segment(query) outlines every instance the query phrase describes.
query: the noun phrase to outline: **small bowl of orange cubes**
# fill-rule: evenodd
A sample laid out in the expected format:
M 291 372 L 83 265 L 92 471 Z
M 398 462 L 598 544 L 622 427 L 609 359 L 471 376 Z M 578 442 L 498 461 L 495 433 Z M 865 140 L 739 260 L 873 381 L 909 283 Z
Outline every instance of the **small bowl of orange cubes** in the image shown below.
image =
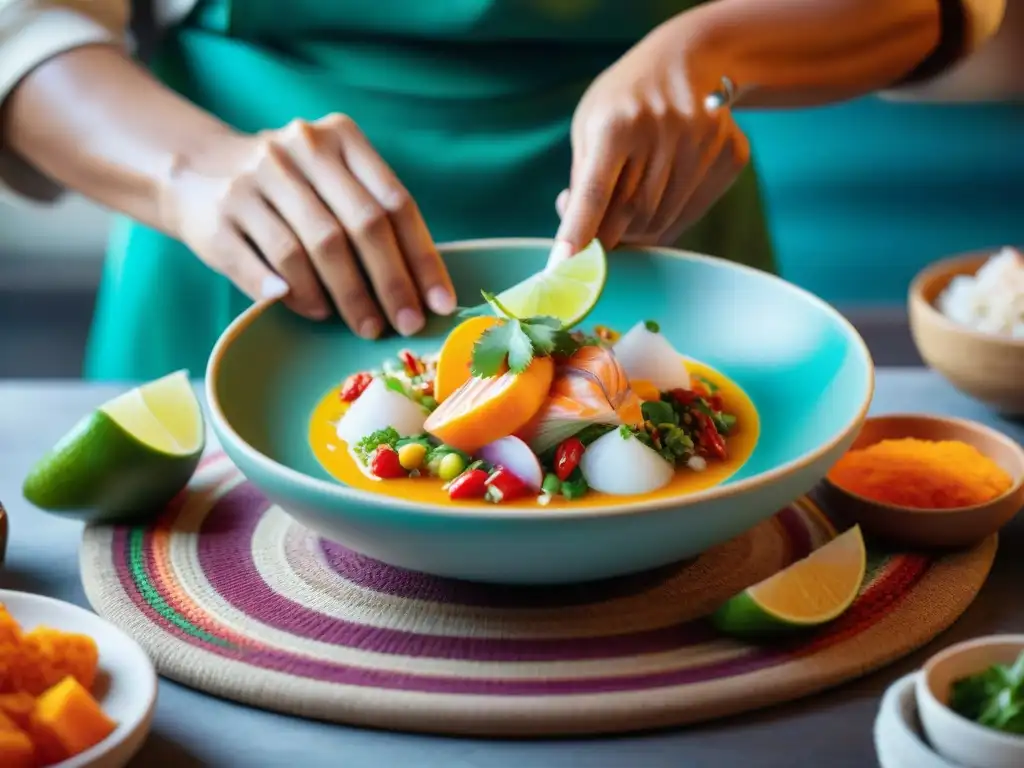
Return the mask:
M 0 767 L 5 768 L 122 768 L 139 749 L 148 733 L 157 693 L 156 675 L 148 656 L 131 638 L 96 615 L 71 604 L 32 594 L 0 590 Z

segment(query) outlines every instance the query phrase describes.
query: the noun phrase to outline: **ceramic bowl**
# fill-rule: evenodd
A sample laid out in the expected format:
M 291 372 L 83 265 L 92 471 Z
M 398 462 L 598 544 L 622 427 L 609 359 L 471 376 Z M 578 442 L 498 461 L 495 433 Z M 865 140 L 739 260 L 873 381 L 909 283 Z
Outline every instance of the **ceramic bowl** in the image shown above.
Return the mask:
M 899 679 L 885 691 L 874 725 L 874 741 L 881 768 L 964 768 L 960 764 L 951 762 L 935 752 L 922 736 L 916 703 L 915 684 L 921 672 L 915 672 Z
M 356 551 L 391 565 L 442 576 L 502 583 L 560 583 L 590 580 L 649 569 L 696 555 L 753 527 L 814 486 L 848 447 L 863 420 L 873 392 L 873 367 L 867 348 L 852 326 L 826 303 L 772 275 L 712 258 L 667 250 L 628 250 L 611 254 L 606 291 L 587 322 L 625 329 L 642 319 L 655 318 L 676 348 L 721 370 L 744 388 L 760 411 L 760 439 L 749 461 L 723 485 L 676 499 L 607 504 L 603 507 L 503 508 L 498 505 L 429 505 L 344 487 L 323 471 L 306 441 L 310 414 L 323 395 L 353 371 L 375 367 L 405 346 L 423 352 L 437 349 L 455 318 L 435 318 L 422 335 L 413 339 L 360 340 L 339 323 L 309 323 L 277 303 L 261 303 L 246 311 L 225 331 L 211 355 L 205 383 L 212 425 L 228 455 L 255 486 L 304 525 Z M 462 302 L 472 302 L 481 288 L 500 291 L 542 268 L 552 243 L 546 240 L 473 241 L 441 247 Z
M 945 317 L 935 306 L 937 298 L 955 276 L 973 274 L 994 254 L 985 252 L 968 254 L 938 262 L 923 270 L 912 282 L 909 295 L 909 313 L 911 330 L 917 348 L 924 361 L 962 392 L 1007 414 L 1024 415 L 1024 339 L 1015 339 L 978 332 Z
M 957 440 L 972 445 L 999 464 L 1015 482 L 1005 494 L 989 502 L 973 506 L 942 510 L 917 509 L 873 501 L 834 485 L 826 477 L 819 490 L 826 507 L 859 524 L 866 533 L 908 547 L 943 548 L 971 546 L 1000 529 L 1024 506 L 1024 451 L 1018 443 L 998 431 L 974 422 L 953 418 L 912 414 L 873 417 L 866 420 L 851 448 L 864 448 L 886 439 L 913 438 L 928 440 Z
M 975 723 L 957 714 L 947 706 L 951 685 L 957 680 L 982 671 L 995 663 L 1012 664 L 1024 649 L 1024 635 L 1000 635 L 971 640 L 949 647 L 926 662 L 916 682 L 915 689 L 918 709 L 923 729 L 930 743 L 939 754 L 968 768 L 1019 768 L 1024 765 L 1024 736 L 1003 733 Z

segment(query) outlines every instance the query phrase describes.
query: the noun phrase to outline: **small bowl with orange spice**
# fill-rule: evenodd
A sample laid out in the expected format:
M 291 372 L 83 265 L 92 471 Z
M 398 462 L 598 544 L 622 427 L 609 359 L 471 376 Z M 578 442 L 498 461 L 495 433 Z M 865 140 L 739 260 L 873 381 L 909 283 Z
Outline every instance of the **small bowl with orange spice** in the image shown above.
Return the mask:
M 901 414 L 868 418 L 848 452 L 832 468 L 818 490 L 825 507 L 860 525 L 866 533 L 896 544 L 920 548 L 954 548 L 971 546 L 1000 529 L 1024 506 L 1024 451 L 1016 441 L 989 427 L 961 419 L 915 414 Z

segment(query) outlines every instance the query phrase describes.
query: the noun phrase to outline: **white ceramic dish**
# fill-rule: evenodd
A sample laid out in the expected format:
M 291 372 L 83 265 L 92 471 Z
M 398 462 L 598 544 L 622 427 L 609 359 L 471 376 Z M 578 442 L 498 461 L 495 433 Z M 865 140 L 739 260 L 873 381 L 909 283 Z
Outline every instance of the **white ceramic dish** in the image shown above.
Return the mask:
M 881 768 L 964 768 L 940 756 L 928 745 L 921 733 L 915 697 L 915 683 L 920 673 L 912 673 L 900 679 L 888 688 L 884 695 L 874 726 L 874 737 L 876 750 Z
M 960 763 L 967 768 L 1022 768 L 1024 764 L 1024 736 L 1005 734 L 977 724 L 957 714 L 946 706 L 951 685 L 954 681 L 982 671 L 995 663 L 1012 664 L 1024 649 L 1024 635 L 1000 635 L 981 638 L 953 645 L 931 658 L 925 665 L 915 683 L 916 700 L 924 732 L 936 751 L 948 759 Z
M 0 601 L 26 630 L 42 625 L 66 631 L 87 634 L 94 638 L 98 646 L 100 673 L 93 691 L 107 715 L 117 722 L 117 728 L 107 739 L 82 753 L 58 764 L 52 768 L 123 768 L 141 747 L 149 731 L 157 697 L 157 677 L 152 663 L 141 647 L 123 632 L 91 612 L 72 604 L 41 596 L 20 592 L 0 590 Z

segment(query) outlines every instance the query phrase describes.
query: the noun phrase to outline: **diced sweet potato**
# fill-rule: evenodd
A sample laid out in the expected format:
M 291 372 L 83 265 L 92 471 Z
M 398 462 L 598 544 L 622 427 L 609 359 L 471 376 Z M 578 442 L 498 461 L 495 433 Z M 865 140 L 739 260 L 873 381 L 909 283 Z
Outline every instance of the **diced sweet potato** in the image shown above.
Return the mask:
M 86 635 L 67 633 L 41 627 L 24 634 L 17 648 L 16 657 L 7 673 L 9 680 L 8 690 L 15 692 L 27 692 L 37 697 L 69 675 L 75 677 L 87 690 L 91 689 L 95 681 L 98 664 L 98 650 L 94 640 Z
M 20 639 L 21 631 L 20 627 L 18 623 L 1 602 L 0 604 L 0 643 L 15 643 Z
M 4 768 L 33 768 L 36 763 L 35 749 L 29 736 L 17 726 L 15 722 L 0 712 L 0 765 Z
M 31 718 L 31 733 L 38 748 L 45 749 L 49 754 L 58 744 L 65 756 L 74 756 L 100 742 L 116 729 L 116 723 L 105 714 L 99 704 L 85 688 L 70 674 L 39 697 Z
M 0 694 L 0 714 L 5 715 L 23 730 L 28 728 L 35 705 L 35 697 L 25 692 Z

